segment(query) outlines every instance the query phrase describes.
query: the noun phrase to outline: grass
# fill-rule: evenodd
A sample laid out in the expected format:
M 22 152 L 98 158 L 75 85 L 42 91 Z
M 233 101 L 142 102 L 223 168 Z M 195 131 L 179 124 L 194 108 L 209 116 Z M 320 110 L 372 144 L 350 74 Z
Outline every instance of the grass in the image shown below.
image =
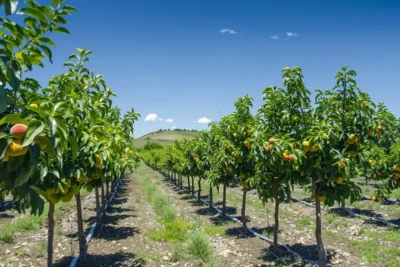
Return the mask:
M 400 260 L 399 261 L 400 253 L 399 245 L 400 235 L 400 230 L 389 230 L 391 229 L 383 231 L 374 231 L 364 230 L 364 234 L 368 236 L 368 240 L 349 240 L 348 242 L 351 246 L 351 251 L 355 253 L 361 254 L 368 262 L 373 263 L 385 263 L 384 266 L 399 266 Z M 388 241 L 394 243 L 392 247 L 382 243 L 383 241 Z M 384 262 L 390 258 L 390 262 Z
M 190 254 L 196 258 L 207 262 L 211 256 L 212 254 L 212 250 L 208 242 L 208 240 L 207 236 L 204 232 L 200 231 L 194 231 L 189 238 L 188 245 L 187 249 Z
M 337 227 L 339 226 L 343 227 L 347 227 L 348 225 L 347 221 L 343 218 L 334 213 L 330 212 L 328 213 L 322 217 L 322 218 L 330 224 L 332 224 Z
M 307 217 L 302 216 L 299 220 L 296 221 L 296 228 L 298 229 L 302 229 L 312 225 L 313 224 L 311 220 Z
M 37 249 L 37 253 L 39 257 L 42 257 L 46 255 L 47 251 L 47 243 L 45 241 L 41 241 L 38 248 Z
M 43 213 L 39 216 L 31 215 L 27 215 L 23 216 L 15 221 L 7 222 L 0 224 L 0 241 L 7 243 L 14 243 L 14 234 L 16 233 L 32 231 L 39 230 L 41 226 L 47 218 L 48 208 L 48 203 L 46 203 L 44 207 Z M 56 204 L 55 208 L 54 217 L 55 220 L 61 219 L 66 217 L 68 215 L 61 209 L 68 207 L 72 205 L 73 201 L 65 203 L 60 201 L 60 202 Z M 56 233 L 58 236 L 57 230 L 56 226 Z
M 172 243 L 180 243 L 175 245 L 173 250 L 172 261 L 179 261 L 185 257 L 186 253 L 196 259 L 198 259 L 204 262 L 210 262 L 212 259 L 212 249 L 209 244 L 208 239 L 208 234 L 223 234 L 221 228 L 214 226 L 209 226 L 203 227 L 202 222 L 190 223 L 180 218 L 177 218 L 175 211 L 169 199 L 160 191 L 147 174 L 143 170 L 145 164 L 141 164 L 138 169 L 138 172 L 144 184 L 144 188 L 147 195 L 147 199 L 150 204 L 159 218 L 163 228 L 148 232 L 145 234 L 150 238 L 157 241 L 164 241 Z
M 184 248 L 179 244 L 176 244 L 173 248 L 171 259 L 172 262 L 178 262 L 184 259 L 186 255 Z

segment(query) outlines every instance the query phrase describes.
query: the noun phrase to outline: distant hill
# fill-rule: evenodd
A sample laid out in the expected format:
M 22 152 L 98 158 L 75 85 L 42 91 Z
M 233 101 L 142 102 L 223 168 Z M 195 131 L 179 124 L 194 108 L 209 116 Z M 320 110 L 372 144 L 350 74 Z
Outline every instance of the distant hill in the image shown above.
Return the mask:
M 148 142 L 157 142 L 165 146 L 172 144 L 175 139 L 192 139 L 196 137 L 199 133 L 200 132 L 182 131 L 162 131 L 160 132 L 155 132 L 149 133 L 134 140 L 134 144 L 137 148 L 141 148 Z

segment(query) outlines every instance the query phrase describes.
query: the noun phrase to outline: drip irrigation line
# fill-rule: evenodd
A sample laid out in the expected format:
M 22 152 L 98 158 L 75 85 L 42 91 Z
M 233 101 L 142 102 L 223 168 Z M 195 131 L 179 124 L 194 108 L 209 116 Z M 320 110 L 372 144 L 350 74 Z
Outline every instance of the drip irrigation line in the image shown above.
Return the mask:
M 115 195 L 119 186 L 122 181 L 122 177 L 120 177 L 109 200 L 105 205 L 103 211 L 101 212 L 101 216 L 102 218 L 104 214 L 107 209 L 109 203 L 111 203 L 114 198 Z M 91 227 L 89 232 L 86 238 L 86 245 L 88 248 L 89 242 L 90 242 L 92 238 L 97 225 L 97 222 L 94 222 Z M 72 260 L 69 266 L 70 267 L 75 267 L 79 259 L 80 254 L 78 253 Z
M 388 202 L 394 204 L 399 204 L 400 206 L 400 201 L 398 200 L 393 200 L 386 198 L 388 199 L 384 199 L 385 202 Z M 365 195 L 362 195 L 362 197 L 363 197 L 367 200 L 371 200 L 372 202 L 371 198 Z
M 366 220 L 374 221 L 382 223 L 388 226 L 396 228 L 400 228 L 400 225 L 392 223 L 386 220 L 374 218 L 366 215 L 363 215 L 356 213 L 348 208 L 345 208 L 345 211 L 349 214 L 356 217 Z M 303 200 L 299 200 L 295 198 L 292 198 L 293 200 L 301 202 L 306 205 L 311 207 L 315 207 L 315 205 L 313 203 L 307 202 Z M 332 210 L 332 208 L 329 208 L 329 210 Z
M 281 243 L 278 243 L 278 245 L 282 246 L 286 251 L 305 261 L 316 266 L 320 266 L 314 261 L 308 260 L 302 257 L 298 254 L 289 248 L 285 245 Z M 273 243 L 273 240 L 257 232 L 253 229 L 249 228 L 247 226 L 243 227 L 249 232 L 255 236 L 261 239 L 270 243 Z M 225 216 L 226 216 L 235 222 L 240 224 L 243 225 L 241 221 L 234 217 L 230 215 L 226 214 Z M 283 263 L 285 262 L 285 261 L 276 255 L 271 252 L 277 259 Z M 207 201 L 200 199 L 200 201 L 210 207 L 210 203 Z M 213 209 L 217 211 L 218 213 L 222 214 L 222 211 L 219 209 L 214 207 Z M 198 198 L 198 195 L 190 193 L 192 197 Z

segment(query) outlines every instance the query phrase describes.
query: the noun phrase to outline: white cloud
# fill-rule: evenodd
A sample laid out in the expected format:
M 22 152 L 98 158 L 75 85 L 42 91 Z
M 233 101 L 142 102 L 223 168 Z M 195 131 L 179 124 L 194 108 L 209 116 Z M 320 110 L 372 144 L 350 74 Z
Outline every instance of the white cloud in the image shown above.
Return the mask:
M 290 37 L 293 37 L 298 36 L 297 33 L 291 32 L 287 32 L 286 35 Z
M 169 119 L 166 119 L 167 124 L 168 123 L 172 123 L 174 120 L 171 118 L 167 118 Z
M 279 36 L 278 35 L 274 35 L 270 37 L 271 39 L 275 40 L 279 40 Z
M 205 117 L 199 119 L 198 118 L 197 123 L 207 124 L 211 122 L 211 120 Z
M 158 117 L 158 115 L 154 113 L 151 113 L 147 115 L 146 116 L 144 120 L 145 121 L 155 121 Z
M 173 130 L 177 128 L 177 126 L 172 126 L 171 129 Z
M 159 118 L 159 121 L 164 121 L 164 119 L 163 118 Z
M 238 34 L 238 32 L 232 29 L 224 28 L 225 29 L 221 29 L 220 32 L 220 33 L 224 33 L 223 34 L 225 33 L 230 34 Z

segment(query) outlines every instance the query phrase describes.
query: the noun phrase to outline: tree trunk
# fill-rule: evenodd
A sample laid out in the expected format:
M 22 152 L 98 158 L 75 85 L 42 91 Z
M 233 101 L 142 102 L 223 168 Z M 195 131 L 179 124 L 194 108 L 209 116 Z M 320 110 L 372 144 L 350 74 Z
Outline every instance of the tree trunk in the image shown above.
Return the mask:
M 190 192 L 191 191 L 190 178 L 188 174 L 187 178 L 188 186 L 188 191 Z
M 345 203 L 345 199 L 343 198 L 341 202 L 341 209 L 345 210 L 346 208 Z
M 226 216 L 226 189 L 227 185 L 225 184 L 223 184 L 223 202 L 222 215 L 225 216 Z
M 287 192 L 286 199 L 286 203 L 291 203 L 291 199 L 292 201 L 291 196 L 291 192 L 289 189 Z
M 277 189 L 274 196 L 275 204 L 275 212 L 274 217 L 275 221 L 274 226 L 274 248 L 276 252 L 278 249 L 278 240 L 279 222 L 279 201 Z
M 320 201 L 317 196 L 316 199 L 316 204 L 315 208 L 316 214 L 316 233 L 315 231 L 317 244 L 319 262 L 319 266 L 321 267 L 325 267 L 327 264 L 327 257 L 325 249 L 323 244 L 322 237 L 322 233 L 321 235 L 322 230 L 321 217 L 322 217 L 321 210 L 321 205 Z
M 105 207 L 105 195 L 104 184 L 102 184 L 101 187 L 101 201 L 102 209 L 106 208 Z
M 209 205 L 212 210 L 213 208 L 213 188 L 211 183 L 210 182 L 209 197 Z
M 110 195 L 109 184 L 110 183 L 106 182 L 106 199 L 108 204 L 108 200 L 110 196 L 109 193 Z
M 247 193 L 247 189 L 243 188 L 243 193 L 242 204 L 241 217 L 244 229 L 246 229 L 247 225 L 246 216 L 246 203 Z
M 180 189 L 183 190 L 183 178 L 182 174 L 179 174 L 180 178 Z
M 78 192 L 78 194 L 74 197 L 76 198 L 77 214 L 78 233 L 79 243 L 79 254 L 81 258 L 86 259 L 87 255 L 87 251 L 86 240 L 83 227 L 83 218 L 82 214 L 81 197 L 80 192 Z
M 195 192 L 194 180 L 194 176 L 192 176 L 192 193 L 194 196 Z
M 199 176 L 198 181 L 198 202 L 201 202 L 201 179 Z
M 52 267 L 53 265 L 53 250 L 54 230 L 54 224 L 55 226 L 54 219 L 54 214 L 55 206 L 53 203 L 49 202 L 48 221 L 48 248 L 47 246 L 48 252 L 47 265 L 48 267 Z
M 100 204 L 99 189 L 97 186 L 95 189 L 96 206 L 96 221 L 99 226 L 101 223 L 101 211 Z

